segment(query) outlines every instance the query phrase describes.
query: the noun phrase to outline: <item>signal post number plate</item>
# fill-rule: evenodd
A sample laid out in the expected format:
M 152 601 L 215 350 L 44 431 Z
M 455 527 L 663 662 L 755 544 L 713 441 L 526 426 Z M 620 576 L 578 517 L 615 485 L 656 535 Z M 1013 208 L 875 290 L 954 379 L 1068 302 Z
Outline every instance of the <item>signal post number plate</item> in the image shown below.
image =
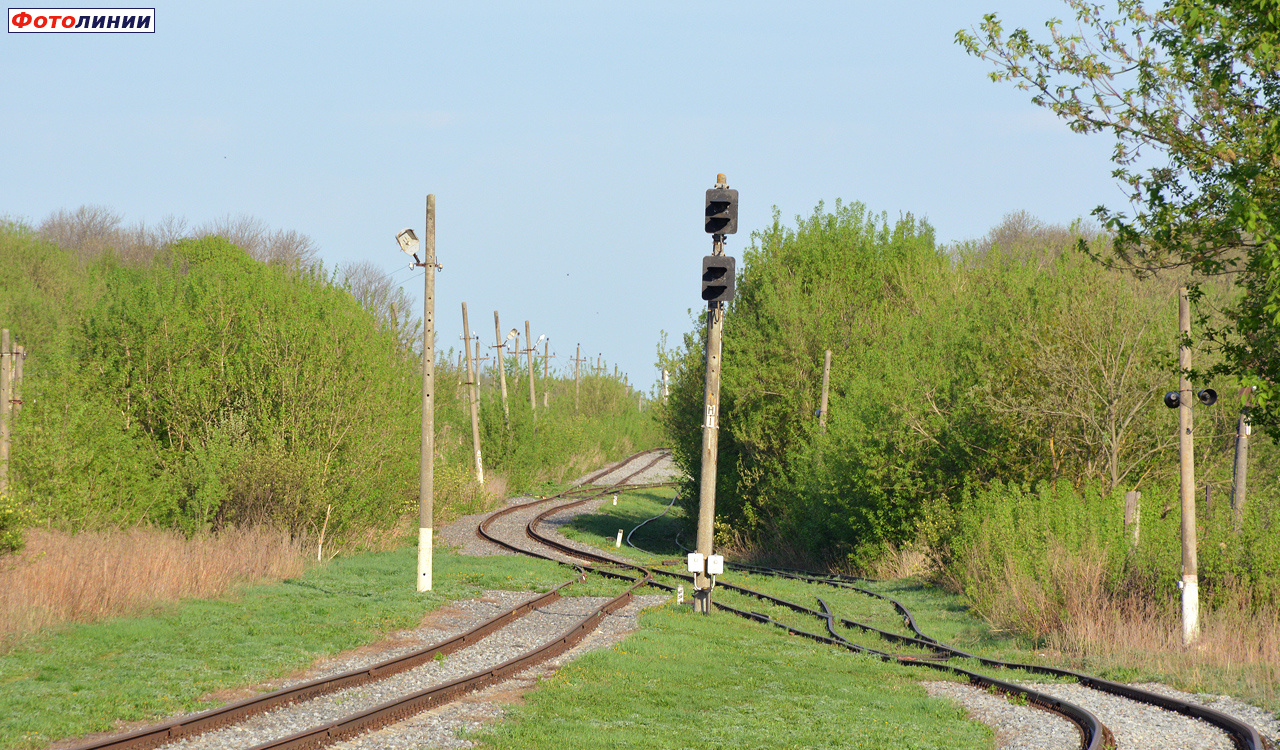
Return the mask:
M 716 410 L 716 405 L 706 405 L 706 418 L 704 426 L 708 429 L 717 429 Z

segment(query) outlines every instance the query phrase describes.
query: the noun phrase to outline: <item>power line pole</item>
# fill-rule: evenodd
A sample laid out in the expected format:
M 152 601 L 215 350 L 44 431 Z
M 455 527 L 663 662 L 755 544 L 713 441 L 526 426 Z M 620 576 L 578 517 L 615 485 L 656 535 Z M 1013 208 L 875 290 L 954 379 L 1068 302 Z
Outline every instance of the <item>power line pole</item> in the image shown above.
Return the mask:
M 534 349 L 534 343 L 531 338 L 531 333 L 530 324 L 527 319 L 525 323 L 526 330 L 525 334 L 528 345 L 525 351 L 527 356 L 529 385 L 529 394 L 531 409 L 536 423 L 536 403 L 534 379 L 533 353 Z
M 702 298 L 708 302 L 706 345 L 704 410 L 703 415 L 699 511 L 696 541 L 696 551 L 704 562 L 712 556 L 716 477 L 718 450 L 719 406 L 722 358 L 722 342 L 725 306 L 733 294 L 733 259 L 724 257 L 725 234 L 736 232 L 737 192 L 728 190 L 726 177 L 719 173 L 715 188 L 707 191 L 706 231 L 712 234 L 713 254 L 703 259 Z M 709 615 L 712 579 L 705 569 L 695 571 L 695 610 Z
M 466 370 L 468 379 L 470 411 L 477 482 L 484 483 L 478 419 L 478 398 L 477 400 L 475 369 L 472 355 L 470 331 L 468 321 L 467 307 L 465 302 L 462 302 L 462 310 L 464 333 L 463 337 L 466 354 Z
M 669 374 L 667 368 L 662 368 L 662 401 L 663 405 L 666 405 L 669 394 Z
M 483 396 L 483 364 L 491 359 L 490 358 L 481 356 L 481 345 L 480 336 L 472 331 L 475 344 L 475 375 L 477 395 L 477 402 Z
M 498 311 L 494 310 L 495 326 L 495 356 L 497 363 L 501 393 L 502 405 L 504 417 L 504 425 L 509 425 L 509 417 L 508 394 L 505 373 L 505 343 L 501 336 Z
M 442 267 L 437 263 L 435 241 L 435 194 L 426 196 L 424 251 L 425 261 L 419 261 L 417 254 L 419 242 L 411 229 L 406 229 L 397 234 L 397 241 L 403 252 L 413 257 L 412 267 L 424 268 L 423 358 L 422 403 L 420 461 L 419 535 L 416 591 L 424 592 L 432 590 L 433 478 L 434 442 L 434 408 L 435 348 L 434 308 L 435 270 Z
M 1243 403 L 1238 421 L 1236 447 L 1234 461 L 1232 505 L 1234 530 L 1238 534 L 1242 529 L 1243 514 L 1246 500 L 1246 483 L 1248 460 L 1248 444 L 1251 431 L 1248 410 L 1252 405 L 1253 392 L 1256 391 L 1256 386 L 1246 386 L 1241 392 Z
M 1187 289 L 1179 289 L 1179 328 L 1181 335 L 1179 351 L 1179 435 L 1182 569 L 1182 621 L 1184 645 L 1192 645 L 1199 637 L 1199 618 L 1195 491 L 1193 456 L 1193 434 L 1191 386 L 1188 377 L 1191 366 L 1190 335 L 1190 305 Z
M 826 349 L 824 357 L 824 365 L 819 415 L 819 426 L 820 432 L 825 432 L 827 416 L 829 381 L 832 356 L 832 350 Z
M 579 415 L 580 387 L 580 364 L 586 360 L 580 356 L 580 344 L 578 344 L 575 353 L 574 363 L 575 363 L 574 371 L 575 385 L 575 398 L 574 402 L 575 410 L 575 416 Z
M 550 387 L 548 383 L 549 375 L 549 359 L 556 355 L 549 355 L 549 337 L 544 342 L 543 364 L 544 376 L 543 403 L 544 409 L 549 408 L 549 393 Z

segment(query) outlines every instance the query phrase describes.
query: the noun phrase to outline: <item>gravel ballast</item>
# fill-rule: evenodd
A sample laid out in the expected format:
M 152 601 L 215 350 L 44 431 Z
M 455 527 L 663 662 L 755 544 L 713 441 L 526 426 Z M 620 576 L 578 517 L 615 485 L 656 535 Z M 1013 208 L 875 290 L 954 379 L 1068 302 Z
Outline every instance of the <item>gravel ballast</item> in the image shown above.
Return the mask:
M 1072 683 L 1045 683 L 1019 682 L 1024 686 L 1075 704 L 1091 712 L 1113 732 L 1119 750 L 1136 750 L 1140 748 L 1160 748 L 1164 750 L 1232 750 L 1235 746 L 1225 732 L 1203 721 Z M 1002 750 L 1079 750 L 1081 733 L 1070 722 L 1046 711 L 1025 705 L 1015 705 L 1004 698 L 966 683 L 930 681 L 922 683 L 930 696 L 948 698 L 965 708 L 973 718 L 991 727 L 996 732 L 996 747 Z M 1186 693 L 1158 683 L 1141 683 L 1132 687 L 1207 706 L 1251 724 L 1274 745 L 1280 741 L 1280 723 L 1268 712 L 1229 697 Z

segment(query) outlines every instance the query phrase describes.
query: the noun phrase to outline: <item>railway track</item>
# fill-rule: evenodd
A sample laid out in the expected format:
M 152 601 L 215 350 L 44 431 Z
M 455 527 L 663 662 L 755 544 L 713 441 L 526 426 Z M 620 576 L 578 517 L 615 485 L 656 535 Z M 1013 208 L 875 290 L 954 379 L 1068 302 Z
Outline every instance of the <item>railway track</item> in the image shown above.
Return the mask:
M 1079 729 L 1083 750 L 1099 750 L 1119 747 L 1115 734 L 1095 714 L 1077 703 L 1054 696 L 1055 687 L 1033 686 L 974 671 L 950 662 L 968 660 L 989 668 L 1024 672 L 1028 675 L 1072 680 L 1083 688 L 1202 721 L 1223 733 L 1233 747 L 1243 750 L 1273 750 L 1271 743 L 1249 724 L 1223 712 L 1205 706 L 1066 669 L 1002 661 L 973 654 L 934 639 L 920 629 L 909 609 L 899 601 L 857 585 L 862 579 L 845 576 L 819 576 L 803 571 L 773 569 L 729 564 L 730 569 L 797 580 L 817 585 L 848 589 L 891 605 L 910 634 L 898 633 L 847 618 L 837 617 L 822 597 L 816 597 L 820 610 L 725 581 L 722 576 L 717 587 L 810 617 L 818 622 L 822 630 L 801 628 L 755 611 L 736 607 L 712 600 L 716 609 L 785 629 L 790 633 L 886 661 L 950 672 L 985 690 L 999 692 L 1063 717 Z M 659 567 L 645 568 L 615 556 L 564 543 L 540 532 L 538 526 L 565 505 L 549 508 L 534 516 L 525 527 L 527 537 L 587 564 L 618 565 L 692 583 L 693 576 Z M 861 632 L 893 646 L 910 648 L 913 652 L 904 654 L 858 643 L 845 636 L 841 630 Z M 674 591 L 674 586 L 654 582 L 658 586 Z
M 277 750 L 322 747 L 366 733 L 499 682 L 568 651 L 596 628 L 609 614 L 623 608 L 650 579 L 646 572 L 629 575 L 611 571 L 602 574 L 623 582 L 626 590 L 614 597 L 589 597 L 589 606 L 570 607 L 561 592 L 586 579 L 588 570 L 578 565 L 577 575 L 548 592 L 511 606 L 455 636 L 377 664 L 310 681 L 120 735 L 115 735 L 76 745 L 72 750 L 117 750 L 178 746 Z M 482 651 L 487 640 L 501 637 L 505 630 L 539 617 L 553 628 L 551 636 L 509 658 L 492 661 L 469 673 L 444 679 L 432 679 L 446 656 L 454 663 L 470 649 Z M 577 487 L 560 495 L 535 501 L 528 506 L 568 499 L 576 505 L 628 486 L 627 482 L 665 455 L 655 451 L 644 451 L 589 476 Z M 373 684 L 382 685 L 400 676 L 413 676 L 394 698 L 332 716 L 290 732 L 308 716 L 333 712 L 311 706 L 335 695 L 357 693 Z M 254 721 L 278 726 L 274 731 L 245 731 L 241 728 Z M 276 735 L 265 741 L 259 741 L 264 733 Z M 273 719 L 261 719 L 270 712 Z M 276 716 L 288 711 L 292 716 Z
M 292 687 L 127 734 L 77 746 L 74 750 L 158 747 L 181 739 L 207 735 L 214 741 L 206 747 L 246 747 L 256 750 L 321 747 L 376 729 L 500 681 L 568 650 L 610 613 L 625 605 L 640 587 L 647 585 L 674 592 L 676 583 L 693 581 L 691 575 L 667 567 L 684 565 L 679 560 L 651 567 L 546 533 L 544 526 L 554 525 L 556 516 L 633 485 L 630 481 L 662 458 L 659 452 L 643 452 L 587 477 L 579 486 L 555 496 L 510 506 L 488 516 L 475 528 L 478 536 L 508 551 L 576 565 L 579 574 L 552 591 L 515 604 L 465 632 L 409 654 L 365 668 Z M 837 615 L 822 596 L 815 596 L 817 609 L 720 579 L 717 588 L 812 621 L 813 626 L 800 626 L 794 616 L 784 621 L 753 608 L 712 600 L 718 610 L 783 629 L 790 633 L 881 660 L 951 672 L 986 690 L 1004 693 L 1065 718 L 1079 730 L 1081 749 L 1094 750 L 1116 746 L 1116 736 L 1095 714 L 1072 701 L 1053 696 L 1051 689 L 983 674 L 955 663 L 963 661 L 997 669 L 1071 680 L 1084 687 L 1207 722 L 1222 731 L 1234 747 L 1244 750 L 1275 750 L 1253 727 L 1224 713 L 1173 698 L 1064 669 L 999 661 L 972 654 L 937 640 L 921 630 L 911 612 L 900 602 L 859 585 L 865 580 L 842 576 L 822 576 L 802 571 L 731 565 L 731 570 L 744 574 L 790 579 L 819 587 L 843 589 L 880 600 L 902 620 L 897 631 Z M 340 691 L 381 681 L 431 665 L 439 656 L 464 652 L 519 621 L 549 612 L 562 598 L 560 592 L 592 574 L 621 581 L 625 589 L 620 595 L 560 616 L 575 620 L 566 628 L 517 656 L 452 679 L 435 681 L 387 701 L 256 744 L 229 744 L 210 734 L 285 706 L 300 706 Z

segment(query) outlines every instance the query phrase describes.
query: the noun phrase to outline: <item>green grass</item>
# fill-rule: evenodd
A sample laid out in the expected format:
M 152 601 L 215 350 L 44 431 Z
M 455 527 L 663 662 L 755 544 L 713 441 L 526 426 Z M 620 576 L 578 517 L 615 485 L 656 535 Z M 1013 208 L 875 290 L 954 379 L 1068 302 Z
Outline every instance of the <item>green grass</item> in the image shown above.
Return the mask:
M 232 598 L 174 604 L 151 616 L 70 627 L 39 635 L 0 658 L 0 748 L 36 748 L 60 738 L 113 729 L 116 721 L 135 721 L 210 708 L 198 698 L 216 690 L 253 684 L 311 664 L 316 658 L 376 641 L 387 632 L 415 626 L 425 613 L 451 600 L 473 597 L 483 588 L 545 591 L 573 577 L 574 569 L 535 559 L 504 556 L 469 558 L 438 552 L 434 558 L 433 592 L 420 594 L 415 591 L 416 549 L 411 547 L 394 552 L 365 554 L 337 560 L 284 583 L 243 588 Z M 593 580 L 564 592 L 579 595 L 616 595 L 621 585 Z
M 613 649 L 589 653 L 561 669 L 527 697 L 525 705 L 510 708 L 510 720 L 470 737 L 491 748 L 571 747 L 576 748 L 812 748 L 991 748 L 992 733 L 948 702 L 929 700 L 918 683 L 920 672 L 827 648 L 727 614 L 696 615 L 687 607 L 667 605 L 643 613 L 641 630 Z

